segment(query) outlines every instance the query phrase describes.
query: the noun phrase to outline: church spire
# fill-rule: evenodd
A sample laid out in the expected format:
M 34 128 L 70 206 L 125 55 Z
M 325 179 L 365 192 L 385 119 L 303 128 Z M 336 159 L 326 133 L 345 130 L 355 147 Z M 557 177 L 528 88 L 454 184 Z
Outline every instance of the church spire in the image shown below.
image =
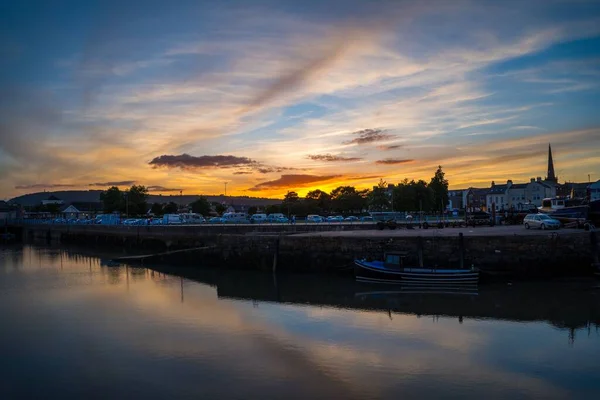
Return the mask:
M 557 182 L 558 180 L 556 176 L 555 175 L 554 167 L 552 155 L 551 145 L 549 143 L 548 156 L 548 168 L 546 180 L 548 181 Z

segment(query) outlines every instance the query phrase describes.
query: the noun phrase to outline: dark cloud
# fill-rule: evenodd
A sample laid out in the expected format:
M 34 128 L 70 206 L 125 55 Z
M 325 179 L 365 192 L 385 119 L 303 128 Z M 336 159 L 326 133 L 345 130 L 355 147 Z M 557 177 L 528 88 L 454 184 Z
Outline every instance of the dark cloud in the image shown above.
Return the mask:
M 394 136 L 386 133 L 386 131 L 381 129 L 364 129 L 359 131 L 353 132 L 352 135 L 358 136 L 353 139 L 342 143 L 345 144 L 355 144 L 359 145 L 368 144 L 381 141 L 392 139 Z
M 254 173 L 250 171 L 249 171 L 237 171 L 232 174 L 237 175 L 250 175 Z
M 89 184 L 89 186 L 127 186 L 132 185 L 136 183 L 136 181 L 130 180 L 124 180 L 126 181 L 98 182 Z
M 349 161 L 358 161 L 362 160 L 362 158 L 356 157 L 346 157 L 337 155 L 327 154 L 322 154 L 308 155 L 307 158 L 316 161 L 334 162 Z
M 375 162 L 376 164 L 387 165 L 393 165 L 409 163 L 415 161 L 412 159 L 392 159 L 388 158 L 388 159 L 379 160 Z
M 178 192 L 182 190 L 183 189 L 177 188 L 169 188 L 162 186 L 155 185 L 151 186 L 147 186 L 148 191 L 151 192 Z
M 155 167 L 161 167 L 189 169 L 204 168 L 227 168 L 248 165 L 257 165 L 257 162 L 246 157 L 241 157 L 230 155 L 216 155 L 212 156 L 208 155 L 198 156 L 193 156 L 185 153 L 180 155 L 162 155 L 151 160 L 149 164 Z
M 45 183 L 40 183 L 42 184 L 19 185 L 15 186 L 15 189 L 47 189 L 68 188 L 73 188 L 78 186 L 79 185 L 69 184 L 57 184 Z
M 341 177 L 341 175 L 336 175 L 320 176 L 301 174 L 292 174 L 288 175 L 283 175 L 278 179 L 270 181 L 263 182 L 247 190 L 254 191 L 260 191 L 266 189 L 271 189 L 292 187 L 304 185 L 311 183 L 326 181 L 332 179 Z
M 392 150 L 399 149 L 403 147 L 403 145 L 382 145 L 377 147 L 379 150 L 386 151 Z
M 267 166 L 258 166 L 256 170 L 261 173 L 263 174 L 272 173 L 278 173 L 286 171 L 295 170 L 297 169 L 292 167 L 287 167 Z

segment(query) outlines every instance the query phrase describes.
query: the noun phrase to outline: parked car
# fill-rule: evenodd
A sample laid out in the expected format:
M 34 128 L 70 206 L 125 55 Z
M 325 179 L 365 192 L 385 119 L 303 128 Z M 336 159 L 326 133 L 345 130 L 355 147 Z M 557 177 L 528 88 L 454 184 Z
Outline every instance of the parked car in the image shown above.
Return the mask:
M 359 218 L 355 216 L 349 216 L 345 218 L 345 221 L 354 222 L 359 220 Z
M 219 217 L 214 217 L 210 218 L 208 222 L 212 224 L 218 224 L 222 223 L 222 219 Z
M 318 215 L 308 215 L 306 221 L 310 223 L 319 223 L 324 222 L 324 218 Z
M 255 214 L 250 217 L 250 221 L 253 223 L 259 223 L 266 222 L 267 220 L 267 214 L 262 213 L 259 213 Z
M 271 222 L 282 223 L 288 223 L 289 221 L 289 219 L 287 217 L 283 216 L 278 216 Z
M 359 219 L 363 222 L 371 222 L 373 221 L 373 217 L 371 216 L 364 216 Z
M 545 214 L 528 214 L 524 219 L 523 223 L 526 229 L 534 228 L 545 229 L 560 229 L 560 221 L 556 220 Z
M 331 216 L 327 217 L 327 222 L 342 222 L 344 220 L 342 216 Z
M 267 217 L 267 221 L 270 222 L 281 222 L 277 220 L 283 218 L 287 219 L 284 214 L 280 213 L 272 213 L 274 214 L 269 214 Z

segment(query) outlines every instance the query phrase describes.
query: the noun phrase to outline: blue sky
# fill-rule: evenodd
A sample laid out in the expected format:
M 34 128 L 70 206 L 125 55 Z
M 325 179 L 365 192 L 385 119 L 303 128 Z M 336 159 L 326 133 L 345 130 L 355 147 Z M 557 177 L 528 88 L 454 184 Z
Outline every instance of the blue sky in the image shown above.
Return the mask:
M 0 198 L 38 190 L 102 188 L 113 182 L 134 181 L 164 192 L 183 189 L 187 193 L 220 193 L 225 181 L 233 194 L 279 196 L 289 190 L 330 189 L 344 183 L 368 188 L 383 178 L 392 183 L 406 178 L 427 180 L 441 163 L 453 188 L 488 185 L 490 181 L 522 181 L 545 174 L 547 144 L 552 143 L 559 180 L 582 181 L 600 179 L 600 115 L 600 1 L 523 1 L 455 1 L 361 1 L 305 2 L 267 1 L 240 2 L 156 1 L 134 2 L 21 1 L 0 3 L 0 171 Z

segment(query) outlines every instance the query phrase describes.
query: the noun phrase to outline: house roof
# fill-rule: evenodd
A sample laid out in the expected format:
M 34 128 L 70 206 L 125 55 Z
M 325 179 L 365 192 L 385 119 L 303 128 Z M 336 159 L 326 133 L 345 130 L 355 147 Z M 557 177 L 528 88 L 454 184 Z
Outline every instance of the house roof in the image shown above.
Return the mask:
M 500 185 L 495 185 L 490 188 L 488 194 L 504 194 L 506 191 L 508 187 L 508 185 L 506 184 L 502 184 Z
M 513 184 L 511 185 L 511 189 L 524 189 L 526 188 L 528 184 L 526 183 L 520 183 L 516 184 Z
M 0 212 L 14 211 L 15 209 L 15 208 L 6 202 L 4 201 L 0 201 Z
M 96 212 L 101 211 L 103 210 L 103 206 L 102 202 L 81 202 L 77 201 L 79 202 L 73 202 L 70 204 L 74 206 L 80 211 L 89 211 Z

